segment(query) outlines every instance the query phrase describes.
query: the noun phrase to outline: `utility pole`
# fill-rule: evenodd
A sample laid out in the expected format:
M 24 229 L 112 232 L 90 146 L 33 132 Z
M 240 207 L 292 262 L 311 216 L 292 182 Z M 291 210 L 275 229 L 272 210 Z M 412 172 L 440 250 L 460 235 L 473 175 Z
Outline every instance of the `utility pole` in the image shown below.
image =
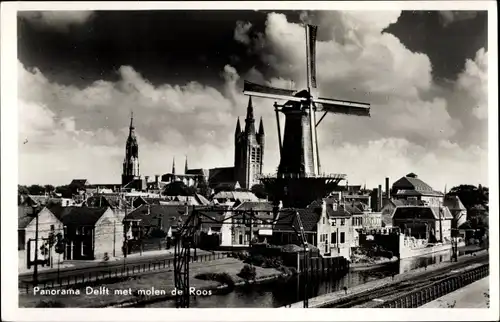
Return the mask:
M 116 243 L 116 221 L 113 221 L 113 257 L 117 256 L 116 255 L 115 251 Z
M 34 260 L 35 262 L 33 274 L 33 283 L 35 287 L 38 283 L 38 234 L 39 226 L 38 209 L 38 205 L 32 206 L 33 210 L 33 215 L 35 215 L 35 258 Z

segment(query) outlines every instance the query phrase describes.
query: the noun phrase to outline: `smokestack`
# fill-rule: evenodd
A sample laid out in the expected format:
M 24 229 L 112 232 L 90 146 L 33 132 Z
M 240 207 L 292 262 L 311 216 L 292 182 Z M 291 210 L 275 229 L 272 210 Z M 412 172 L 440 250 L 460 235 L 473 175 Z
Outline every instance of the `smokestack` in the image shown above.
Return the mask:
M 159 187 L 159 178 L 160 176 L 159 175 L 155 175 L 155 184 L 158 189 Z
M 377 212 L 380 212 L 382 208 L 382 185 L 379 185 L 378 188 L 377 195 L 378 193 L 377 202 Z
M 390 198 L 390 194 L 389 179 L 387 176 L 385 179 L 386 199 L 389 200 Z

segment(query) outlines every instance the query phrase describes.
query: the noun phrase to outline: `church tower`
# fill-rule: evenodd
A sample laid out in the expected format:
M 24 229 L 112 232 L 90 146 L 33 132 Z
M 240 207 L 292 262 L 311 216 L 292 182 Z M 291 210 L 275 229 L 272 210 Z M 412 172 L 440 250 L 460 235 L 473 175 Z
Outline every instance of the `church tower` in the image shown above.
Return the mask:
M 263 164 L 263 153 L 265 141 L 264 127 L 261 119 L 258 133 L 255 129 L 255 122 L 253 110 L 252 98 L 250 96 L 247 108 L 247 113 L 245 121 L 245 127 L 242 132 L 239 119 L 238 118 L 235 133 L 235 176 L 243 189 L 251 189 L 252 186 L 259 183 L 258 177 L 262 174 Z
M 122 181 L 122 186 L 126 185 L 132 181 L 140 178 L 139 162 L 138 155 L 138 144 L 133 123 L 133 114 L 132 112 L 130 123 L 129 131 L 129 135 L 126 142 L 126 151 L 124 160 L 123 164 Z

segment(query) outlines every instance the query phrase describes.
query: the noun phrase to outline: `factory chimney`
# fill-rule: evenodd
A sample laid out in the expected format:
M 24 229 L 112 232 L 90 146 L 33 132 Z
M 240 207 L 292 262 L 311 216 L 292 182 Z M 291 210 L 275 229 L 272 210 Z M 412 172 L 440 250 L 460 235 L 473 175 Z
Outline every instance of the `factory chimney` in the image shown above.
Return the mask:
M 390 198 L 390 192 L 389 179 L 387 176 L 385 179 L 385 185 L 386 199 L 389 200 Z
M 377 195 L 378 193 L 377 200 L 377 212 L 379 212 L 381 211 L 383 202 L 382 201 L 383 194 L 382 193 L 382 185 L 379 185 L 378 188 Z

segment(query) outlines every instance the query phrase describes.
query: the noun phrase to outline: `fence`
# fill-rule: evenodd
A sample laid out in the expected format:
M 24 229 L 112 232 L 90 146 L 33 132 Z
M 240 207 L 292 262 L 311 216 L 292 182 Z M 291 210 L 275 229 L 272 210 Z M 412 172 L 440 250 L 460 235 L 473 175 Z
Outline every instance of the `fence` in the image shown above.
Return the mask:
M 414 290 L 401 296 L 389 300 L 372 307 L 376 308 L 414 308 L 419 307 L 438 298 L 463 287 L 488 276 L 489 274 L 489 265 L 486 264 L 461 274 L 457 276 L 453 276 L 423 287 Z
M 123 264 L 117 265 L 110 267 L 95 268 L 97 271 L 84 272 L 80 273 L 77 271 L 88 270 L 89 268 L 83 269 L 67 270 L 61 271 L 61 274 L 71 274 L 68 276 L 61 276 L 57 278 L 48 279 L 39 281 L 36 286 L 40 287 L 40 289 L 61 288 L 73 288 L 90 285 L 95 285 L 104 283 L 117 282 L 126 278 L 140 274 L 168 269 L 173 269 L 174 261 L 173 257 L 164 259 L 153 259 L 145 262 L 129 263 L 123 262 Z M 215 253 L 213 254 L 204 254 L 191 257 L 191 262 L 207 262 L 228 257 L 228 253 Z M 32 282 L 19 282 L 19 293 L 28 293 L 32 290 L 34 286 Z

